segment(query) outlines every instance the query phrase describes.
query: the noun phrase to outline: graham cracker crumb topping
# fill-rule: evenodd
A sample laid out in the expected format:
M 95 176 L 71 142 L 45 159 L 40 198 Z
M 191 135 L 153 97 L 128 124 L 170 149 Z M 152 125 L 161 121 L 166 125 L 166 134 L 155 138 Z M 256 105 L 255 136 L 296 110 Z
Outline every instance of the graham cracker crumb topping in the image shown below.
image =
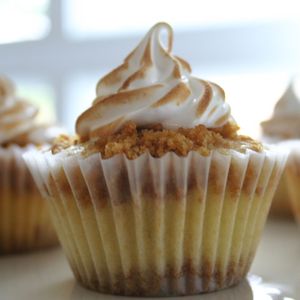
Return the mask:
M 102 154 L 102 158 L 107 159 L 121 153 L 125 154 L 128 159 L 135 159 L 147 151 L 154 157 L 161 157 L 168 152 L 173 152 L 180 156 L 185 156 L 191 151 L 196 151 L 205 156 L 209 155 L 212 149 L 230 149 L 242 152 L 248 149 L 258 152 L 262 151 L 263 147 L 260 143 L 246 136 L 238 135 L 239 128 L 235 123 L 229 122 L 219 128 L 209 129 L 202 125 L 199 125 L 194 128 L 180 128 L 173 130 L 163 128 L 161 124 L 157 124 L 147 127 L 139 128 L 134 122 L 129 121 L 117 132 L 109 136 L 105 136 L 89 141 L 79 141 L 66 136 L 62 136 L 56 140 L 51 152 L 56 153 L 73 145 L 79 144 L 84 147 L 83 154 L 85 156 L 98 152 Z

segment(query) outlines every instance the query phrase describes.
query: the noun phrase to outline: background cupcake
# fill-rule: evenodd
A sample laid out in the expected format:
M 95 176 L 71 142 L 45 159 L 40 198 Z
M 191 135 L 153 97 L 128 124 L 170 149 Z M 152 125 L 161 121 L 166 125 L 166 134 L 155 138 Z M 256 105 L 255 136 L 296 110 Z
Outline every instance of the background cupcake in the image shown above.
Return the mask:
M 300 101 L 295 89 L 295 79 L 289 85 L 286 90 L 277 103 L 274 109 L 273 115 L 271 119 L 263 122 L 261 124 L 263 136 L 263 140 L 269 143 L 281 143 L 291 150 L 297 144 L 293 143 L 290 143 L 289 140 L 294 139 L 300 139 Z M 270 212 L 270 215 L 280 217 L 292 218 L 292 207 L 290 199 L 290 193 L 287 187 L 286 176 L 283 176 L 275 193 Z M 288 141 L 287 143 L 283 143 L 284 141 Z
M 40 189 L 51 205 L 54 222 L 62 244 L 75 276 L 85 286 L 98 291 L 124 295 L 160 296 L 193 294 L 217 290 L 238 283 L 247 273 L 251 265 L 275 189 L 285 162 L 286 154 L 278 150 L 269 149 L 248 137 L 237 135 L 238 127 L 231 116 L 229 106 L 224 100 L 224 91 L 216 84 L 193 77 L 188 63 L 171 54 L 173 32 L 169 24 L 159 23 L 152 28 L 141 42 L 120 66 L 100 80 L 97 86 L 97 96 L 92 106 L 77 119 L 76 128 L 79 140 L 61 138 L 49 153 L 33 151 L 24 156 Z M 168 34 L 167 50 L 161 45 L 160 34 L 164 29 Z
M 38 111 L 34 106 L 15 95 L 15 89 L 11 81 L 4 77 L 0 77 L 0 163 L 1 167 L 0 172 L 0 253 L 10 253 L 30 250 L 52 245 L 57 244 L 57 240 L 56 235 L 51 225 L 50 219 L 47 209 L 47 203 L 43 200 L 23 159 L 22 156 L 26 151 L 44 146 L 51 142 L 56 134 L 63 132 L 56 127 L 45 125 L 39 125 L 35 123 L 35 117 Z

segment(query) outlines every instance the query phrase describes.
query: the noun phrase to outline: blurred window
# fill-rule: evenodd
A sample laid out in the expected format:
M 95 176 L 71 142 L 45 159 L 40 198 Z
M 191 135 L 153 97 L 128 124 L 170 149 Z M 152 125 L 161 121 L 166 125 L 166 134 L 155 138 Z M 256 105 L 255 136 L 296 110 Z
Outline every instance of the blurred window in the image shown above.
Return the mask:
M 31 40 L 37 40 L 45 37 L 50 32 L 50 21 L 47 13 L 49 5 L 49 0 L 0 0 L 0 44 L 10 43 Z
M 248 23 L 290 19 L 298 17 L 297 5 L 298 0 L 282 0 L 278 1 L 268 0 L 254 0 L 250 1 L 230 0 L 223 1 L 217 0 L 204 1 L 192 0 L 179 1 L 169 0 L 153 0 L 147 3 L 139 0 L 127 0 L 125 1 L 113 0 L 103 2 L 98 0 L 65 0 L 64 5 L 63 14 L 64 18 L 63 22 L 64 28 L 68 35 L 74 38 L 82 38 L 84 39 L 94 37 L 119 35 L 131 33 L 143 33 L 149 29 L 156 22 L 164 20 L 170 23 L 176 30 L 200 28 Z
M 33 79 L 25 78 L 17 78 L 19 77 L 13 79 L 17 84 L 17 95 L 36 105 L 39 109 L 39 113 L 37 117 L 37 121 L 43 123 L 47 123 L 54 122 L 56 119 L 55 115 L 54 98 L 54 93 L 52 87 L 45 81 Z

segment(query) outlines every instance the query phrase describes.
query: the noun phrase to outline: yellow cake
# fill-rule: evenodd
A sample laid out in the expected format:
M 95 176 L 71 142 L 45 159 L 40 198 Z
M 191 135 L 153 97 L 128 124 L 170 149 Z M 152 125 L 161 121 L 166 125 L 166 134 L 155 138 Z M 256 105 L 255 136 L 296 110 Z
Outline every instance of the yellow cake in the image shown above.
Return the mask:
M 37 110 L 34 106 L 16 96 L 13 84 L 6 78 L 0 76 L 0 188 L 0 254 L 27 251 L 57 244 L 58 240 L 50 221 L 50 216 L 47 209 L 47 202 L 42 198 L 38 189 L 22 157 L 25 152 L 45 145 L 53 139 L 58 132 L 57 128 L 44 125 L 37 125 L 34 121 Z
M 57 140 L 51 151 L 27 153 L 24 157 L 38 185 L 50 204 L 55 226 L 64 250 L 77 280 L 86 287 L 102 292 L 123 295 L 150 296 L 186 295 L 213 291 L 231 286 L 241 281 L 247 273 L 253 260 L 273 195 L 286 160 L 286 152 L 276 148 L 268 148 L 248 137 L 239 135 L 237 125 L 231 116 L 229 106 L 224 100 L 224 92 L 218 85 L 190 76 L 191 69 L 185 61 L 171 54 L 173 31 L 167 23 L 157 23 L 122 64 L 97 83 L 97 96 L 91 107 L 80 115 L 76 123 L 77 138 L 62 136 Z M 164 29 L 168 34 L 168 45 L 165 49 L 160 41 L 160 34 Z

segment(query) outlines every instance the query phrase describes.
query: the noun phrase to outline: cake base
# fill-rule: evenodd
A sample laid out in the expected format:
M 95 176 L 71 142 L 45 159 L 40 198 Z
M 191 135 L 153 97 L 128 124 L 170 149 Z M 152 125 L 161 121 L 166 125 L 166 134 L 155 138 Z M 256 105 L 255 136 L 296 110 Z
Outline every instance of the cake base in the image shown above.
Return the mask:
M 23 197 L 12 195 L 0 198 L 0 254 L 6 254 L 19 253 L 28 251 L 41 249 L 41 248 L 53 246 L 58 244 L 58 240 L 53 227 L 52 226 L 49 214 L 47 209 L 48 203 L 37 193 L 31 195 L 27 195 Z

